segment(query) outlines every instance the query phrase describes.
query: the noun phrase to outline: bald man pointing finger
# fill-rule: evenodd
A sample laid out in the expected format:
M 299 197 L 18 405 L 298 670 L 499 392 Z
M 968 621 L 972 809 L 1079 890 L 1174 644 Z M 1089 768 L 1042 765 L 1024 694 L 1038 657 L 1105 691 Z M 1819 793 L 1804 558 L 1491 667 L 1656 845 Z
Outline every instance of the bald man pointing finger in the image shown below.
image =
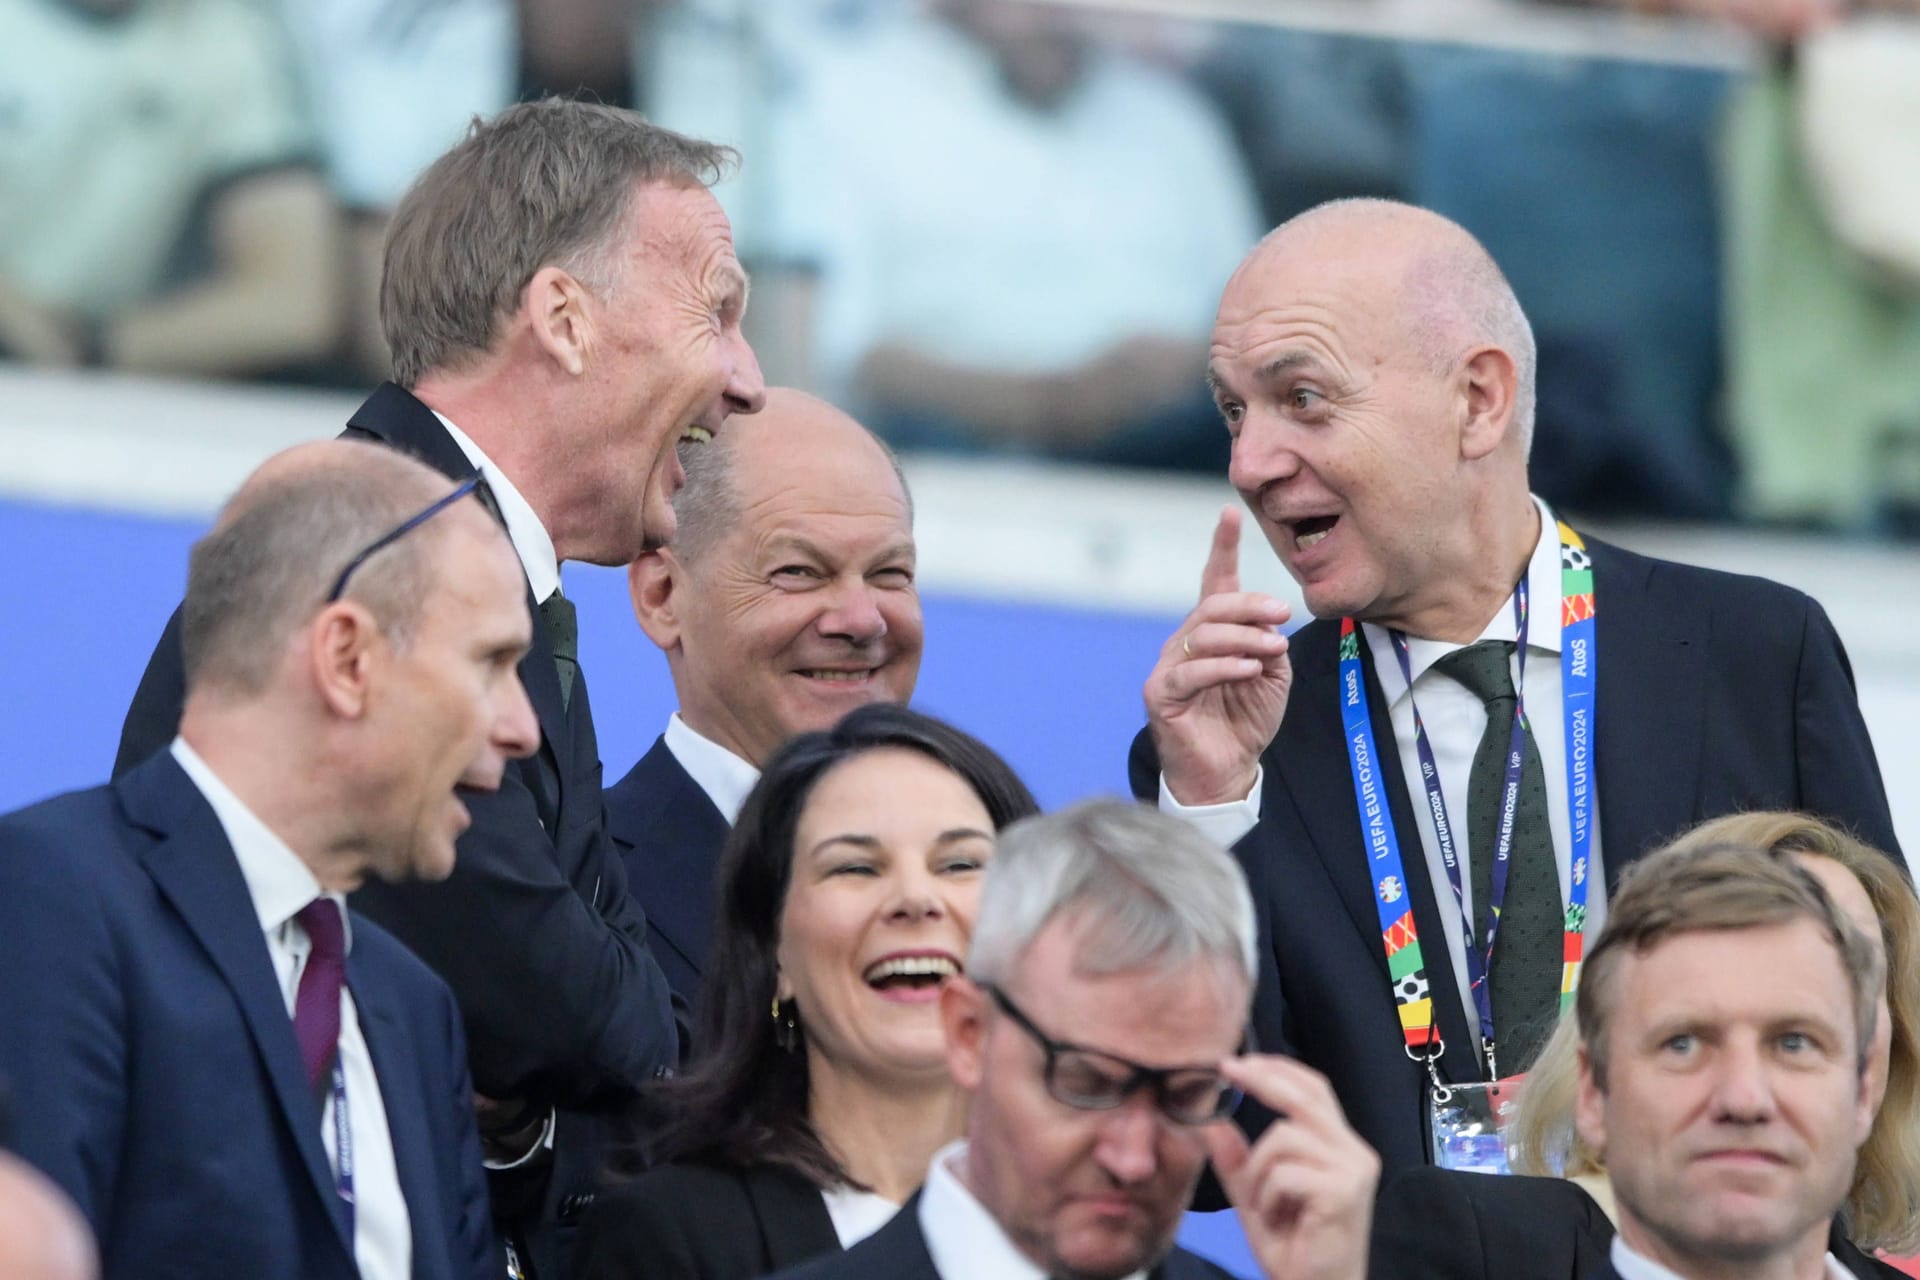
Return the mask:
M 1467 231 L 1430 211 L 1371 199 L 1321 205 L 1268 234 L 1229 281 L 1216 318 L 1207 373 L 1233 447 L 1229 477 L 1315 617 L 1281 646 L 1273 633 L 1285 610 L 1209 567 L 1210 589 L 1165 647 L 1146 687 L 1149 727 L 1133 745 L 1133 788 L 1236 846 L 1259 903 L 1264 954 L 1254 1022 L 1260 1046 L 1294 1054 L 1332 1079 L 1351 1122 L 1393 1168 L 1429 1160 L 1435 1092 L 1524 1071 L 1572 991 L 1584 938 L 1597 931 L 1617 874 L 1667 833 L 1724 812 L 1768 806 L 1810 810 L 1841 821 L 1884 849 L 1896 848 L 1888 807 L 1840 641 L 1818 603 L 1773 583 L 1649 559 L 1584 536 L 1529 491 L 1535 359 L 1531 327 L 1497 265 Z

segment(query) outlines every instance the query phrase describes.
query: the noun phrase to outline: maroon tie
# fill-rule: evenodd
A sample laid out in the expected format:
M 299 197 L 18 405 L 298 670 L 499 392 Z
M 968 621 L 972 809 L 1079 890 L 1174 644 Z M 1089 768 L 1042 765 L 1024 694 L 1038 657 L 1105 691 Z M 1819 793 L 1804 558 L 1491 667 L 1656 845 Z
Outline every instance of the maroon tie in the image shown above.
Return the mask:
M 299 981 L 292 1020 L 310 1086 L 317 1089 L 333 1064 L 341 1025 L 341 992 L 345 979 L 344 925 L 339 906 L 331 898 L 321 897 L 308 904 L 295 916 L 310 937 L 311 949 Z

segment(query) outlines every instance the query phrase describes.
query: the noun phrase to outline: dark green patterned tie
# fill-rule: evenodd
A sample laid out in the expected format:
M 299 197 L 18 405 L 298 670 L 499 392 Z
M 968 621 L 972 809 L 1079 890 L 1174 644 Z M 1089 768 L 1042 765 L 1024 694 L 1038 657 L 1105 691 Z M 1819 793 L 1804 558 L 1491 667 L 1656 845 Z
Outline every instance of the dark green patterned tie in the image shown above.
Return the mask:
M 538 607 L 549 632 L 560 689 L 563 712 L 569 709 L 571 693 L 578 668 L 577 657 L 577 618 L 575 606 L 557 589 Z
M 1523 735 L 1523 766 L 1503 901 L 1488 984 L 1497 1038 L 1499 1073 L 1504 1076 L 1524 1072 L 1553 1028 L 1558 1012 L 1562 959 L 1562 910 L 1542 762 L 1531 731 Z M 1468 788 L 1468 821 L 1476 938 L 1483 941 L 1506 768 L 1517 697 L 1509 668 L 1514 642 L 1484 641 L 1450 653 L 1432 669 L 1461 683 L 1487 706 L 1487 725 L 1474 756 Z

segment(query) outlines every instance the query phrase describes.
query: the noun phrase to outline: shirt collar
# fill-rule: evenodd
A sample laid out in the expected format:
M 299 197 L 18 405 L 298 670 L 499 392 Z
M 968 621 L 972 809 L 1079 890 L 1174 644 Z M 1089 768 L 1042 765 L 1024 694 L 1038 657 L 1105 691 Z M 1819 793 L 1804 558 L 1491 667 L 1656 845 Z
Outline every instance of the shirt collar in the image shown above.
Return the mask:
M 747 797 L 759 780 L 760 771 L 733 752 L 692 729 L 677 711 L 671 717 L 664 736 L 667 747 L 679 764 L 706 794 L 730 826 L 735 823 Z
M 282 928 L 301 910 L 324 893 L 309 867 L 229 788 L 183 738 L 176 736 L 170 746 L 171 754 L 214 811 L 232 849 L 263 932 L 271 934 Z M 347 950 L 351 950 L 351 925 L 342 894 L 326 894 L 342 904 L 342 916 L 346 923 Z
M 1528 652 L 1558 655 L 1561 650 L 1560 612 L 1561 590 L 1560 542 L 1556 517 L 1544 501 L 1535 496 L 1533 500 L 1540 516 L 1540 531 L 1526 570 L 1529 609 Z M 1392 705 L 1406 697 L 1410 686 L 1403 680 L 1387 629 L 1371 623 L 1362 623 L 1384 694 Z M 1408 636 L 1408 659 L 1415 684 L 1442 657 L 1464 646 L 1437 640 Z M 1509 594 L 1476 640 L 1514 641 L 1517 637 L 1513 593 Z
M 556 551 L 550 535 L 531 506 L 511 481 L 466 434 L 444 415 L 434 410 L 435 415 L 474 468 L 483 474 L 491 490 L 513 546 L 523 565 L 535 603 L 544 603 L 560 586 L 560 574 Z
M 1610 1248 L 1610 1259 L 1621 1280 L 1684 1280 L 1679 1274 L 1645 1256 L 1627 1244 L 1623 1236 L 1616 1234 Z M 1824 1258 L 1826 1280 L 1856 1280 L 1852 1273 L 1831 1251 Z
M 918 1206 L 921 1230 L 936 1272 L 943 1277 L 982 1276 L 1006 1277 L 1010 1280 L 1046 1280 L 1045 1272 L 1015 1246 L 1000 1225 L 961 1180 L 958 1171 L 966 1159 L 967 1141 L 959 1140 L 942 1148 L 933 1158 Z M 1127 1280 L 1144 1280 L 1146 1271 L 1134 1272 Z

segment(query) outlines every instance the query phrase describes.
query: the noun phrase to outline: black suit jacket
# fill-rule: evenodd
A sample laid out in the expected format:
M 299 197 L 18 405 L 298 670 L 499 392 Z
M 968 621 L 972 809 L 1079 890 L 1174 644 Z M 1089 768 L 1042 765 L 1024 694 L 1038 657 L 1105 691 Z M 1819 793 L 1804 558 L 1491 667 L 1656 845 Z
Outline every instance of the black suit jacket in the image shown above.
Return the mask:
M 1656 560 L 1588 539 L 1595 578 L 1598 679 L 1595 732 L 1601 854 L 1610 885 L 1637 857 L 1699 821 L 1742 809 L 1805 809 L 1839 820 L 1882 850 L 1897 851 L 1888 806 L 1840 640 L 1821 608 L 1804 594 L 1767 581 Z M 1235 847 L 1253 888 L 1263 945 L 1253 1019 L 1262 1048 L 1290 1053 L 1328 1075 L 1355 1130 L 1379 1151 L 1387 1173 L 1427 1161 L 1422 1070 L 1406 1054 L 1391 990 L 1338 707 L 1338 620 L 1323 620 L 1292 636 L 1293 688 L 1282 727 L 1265 754 L 1260 824 Z M 1477 1059 L 1444 939 L 1435 888 L 1427 875 L 1409 789 L 1399 768 L 1383 770 L 1393 818 L 1409 870 L 1407 889 L 1424 950 L 1438 1029 L 1446 1045 L 1441 1072 L 1454 1082 L 1479 1078 Z M 1134 742 L 1129 771 L 1136 796 L 1157 796 L 1159 763 L 1144 731 Z M 1376 741 L 1396 740 L 1368 646 L 1361 645 Z
M 1615 1228 L 1597 1202 L 1575 1183 L 1559 1178 L 1487 1175 L 1427 1168 L 1408 1169 L 1383 1187 L 1376 1203 L 1369 1272 L 1377 1280 L 1608 1280 L 1618 1277 L 1609 1257 Z M 1904 1273 L 1864 1253 L 1843 1235 L 1837 1222 L 1829 1233 L 1828 1248 L 1860 1280 L 1907 1280 Z
M 869 1280 L 883 1276 L 888 1280 L 943 1280 L 933 1264 L 918 1217 L 920 1198 L 917 1193 L 882 1229 L 845 1252 L 827 1255 L 797 1269 L 779 1273 L 779 1280 Z M 1149 1280 L 1235 1280 L 1231 1273 L 1178 1246 L 1148 1273 Z M 973 1277 L 945 1277 L 945 1280 L 977 1280 Z
M 160 753 L 109 786 L 62 796 L 0 819 L 0 1077 L 10 1081 L 14 1104 L 13 1147 L 71 1194 L 98 1236 L 105 1277 L 357 1277 L 349 1229 L 322 1142 L 320 1101 L 307 1084 L 293 1027 L 247 885 L 216 814 L 170 754 Z M 505 1265 L 494 1249 L 458 1013 L 447 987 L 384 931 L 355 912 L 346 975 L 376 1074 L 412 1232 L 413 1276 L 435 1280 L 496 1280 Z
M 543 731 L 537 753 L 509 764 L 498 792 L 465 797 L 473 822 L 458 843 L 455 870 L 444 883 L 369 884 L 354 895 L 354 906 L 392 931 L 451 985 L 465 1022 L 475 1086 L 490 1097 L 519 1097 L 560 1107 L 554 1175 L 543 1218 L 596 1184 L 606 1138 L 592 1112 L 624 1102 L 639 1085 L 671 1069 L 678 1056 L 678 1038 L 668 985 L 649 951 L 645 918 L 627 889 L 625 870 L 605 830 L 601 769 L 584 672 L 576 674 L 569 711 L 563 711 L 549 633 L 536 619 L 531 649 L 517 668 Z M 471 464 L 429 408 L 394 384 L 383 384 L 351 418 L 344 436 L 386 443 L 453 477 L 469 474 Z M 151 658 L 125 722 L 117 771 L 169 742 L 177 728 L 184 693 L 177 611 Z M 522 1200 L 548 1193 L 538 1179 L 495 1179 L 496 1210 L 516 1221 L 533 1212 Z M 557 1259 L 561 1246 L 536 1245 L 536 1257 Z M 543 1274 L 558 1274 L 558 1261 L 548 1261 Z
M 646 907 L 652 950 L 675 994 L 694 1007 L 711 940 L 715 910 L 714 875 L 717 861 L 732 828 L 699 784 L 685 771 L 662 737 L 605 796 L 608 830 L 624 862 L 632 895 Z
M 574 1262 L 578 1280 L 750 1280 L 842 1250 L 820 1189 L 798 1173 L 775 1164 L 740 1170 L 674 1163 L 649 1170 L 635 1180 L 600 1196 L 581 1233 Z

